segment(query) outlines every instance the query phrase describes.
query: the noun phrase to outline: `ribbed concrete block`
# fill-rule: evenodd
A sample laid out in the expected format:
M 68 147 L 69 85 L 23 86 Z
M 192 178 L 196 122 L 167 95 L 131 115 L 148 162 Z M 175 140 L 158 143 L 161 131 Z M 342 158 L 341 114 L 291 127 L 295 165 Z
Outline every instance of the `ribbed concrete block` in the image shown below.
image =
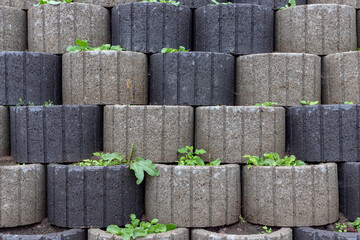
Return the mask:
M 190 105 L 194 106 L 209 105 L 234 105 L 234 88 L 235 83 L 234 74 L 235 60 L 233 56 L 229 54 L 202 52 L 176 52 L 178 53 L 155 54 L 150 57 L 150 71 L 149 96 L 151 104 L 168 105 Z
M 244 218 L 249 222 L 268 226 L 290 227 L 303 226 L 315 226 L 324 225 L 338 221 L 339 215 L 338 180 L 337 165 L 333 163 L 301 166 L 293 167 L 276 167 L 254 166 L 249 169 L 245 166 L 242 166 L 243 211 Z
M 118 152 L 124 155 L 126 159 L 130 156 L 131 143 L 134 147 L 132 158 L 141 157 L 146 158 L 158 163 L 172 163 L 179 160 L 180 155 L 177 153 L 177 149 L 193 145 L 193 137 L 194 111 L 192 107 L 182 106 L 124 106 L 117 105 L 113 106 L 105 106 L 104 115 L 104 152 Z
M 336 240 L 356 240 L 360 239 L 360 233 L 348 232 L 336 232 L 307 227 L 302 227 L 300 228 L 295 228 L 294 231 L 294 240 L 312 240 L 317 239 Z
M 202 51 L 219 52 L 235 54 L 249 54 L 273 52 L 273 30 L 274 14 L 272 9 L 260 5 L 242 4 L 229 4 L 225 5 L 222 4 L 202 7 L 195 10 L 195 18 L 194 22 L 195 32 L 194 49 L 197 51 Z
M 177 7 L 171 4 L 165 3 L 127 3 L 129 4 L 118 5 L 112 9 L 112 45 L 120 45 L 129 51 L 134 51 L 146 53 L 154 53 L 161 52 L 161 48 L 179 48 L 179 46 L 183 46 L 187 49 L 191 49 L 192 14 L 190 8 L 185 6 Z
M 33 5 L 38 3 L 40 1 L 36 0 L 0 0 L 0 5 L 11 7 L 18 8 L 26 10 L 32 7 L 33 7 Z
M 232 0 L 233 3 L 237 3 L 256 4 L 261 5 L 275 9 L 278 9 L 285 6 L 287 3 L 288 5 L 288 0 Z M 296 5 L 304 5 L 306 4 L 306 0 L 296 0 Z
M 26 12 L 20 9 L 11 7 L 4 6 L 0 6 L 0 15 L 2 16 L 2 20 L 0 24 L 0 51 L 23 51 L 27 49 L 27 42 L 26 19 Z
M 252 105 L 269 101 L 278 103 L 278 105 L 288 106 L 293 105 L 300 105 L 300 101 L 305 100 L 317 101 L 321 102 L 321 58 L 315 55 L 295 53 L 271 53 L 269 54 L 261 54 L 242 56 L 237 58 L 236 67 L 236 90 L 237 94 L 236 101 L 236 105 Z
M 63 55 L 63 92 L 64 104 L 77 104 L 81 105 L 86 104 L 109 105 L 114 104 L 148 104 L 148 84 L 147 55 L 140 53 L 116 51 L 87 51 L 89 52 L 68 53 Z
M 103 119 L 103 111 L 101 107 L 97 106 L 86 106 L 68 105 L 66 106 L 47 106 L 25 107 L 13 107 L 10 109 L 11 147 L 11 153 L 15 162 L 22 163 L 53 163 L 76 162 L 91 157 L 93 152 L 102 151 Z
M 55 233 L 43 234 L 28 235 L 8 234 L 1 234 L 0 232 L 0 239 L 3 240 L 52 240 L 56 239 L 75 240 L 86 240 L 87 238 L 86 230 L 84 229 L 72 229 L 64 231 Z
M 37 105 L 43 105 L 47 101 L 51 100 L 55 104 L 62 104 L 61 81 L 61 76 L 62 72 L 61 65 L 61 57 L 52 54 L 24 52 L 7 51 L 5 52 L 0 52 L 0 104 L 5 105 L 15 105 L 19 102 L 19 98 L 29 101 Z
M 359 7 L 360 9 L 360 0 L 307 0 L 307 3 L 310 4 L 334 4 L 347 5 L 358 9 Z
M 204 149 L 208 152 L 202 158 L 207 161 L 212 161 L 218 158 L 224 163 L 246 163 L 247 159 L 241 157 L 244 155 L 254 155 L 261 156 L 265 153 L 270 152 L 277 152 L 282 156 L 285 151 L 285 109 L 278 107 L 242 107 L 219 106 L 215 107 L 201 107 L 196 109 L 195 136 L 195 147 L 198 149 Z
M 314 4 L 310 5 L 292 7 L 276 12 L 275 17 L 275 51 L 284 52 L 294 52 L 307 53 L 319 55 L 325 55 L 340 52 L 345 52 L 355 50 L 357 46 L 356 31 L 356 18 L 355 9 L 346 5 L 324 4 Z
M 143 0 L 73 0 L 73 2 L 77 2 L 82 3 L 84 2 L 90 4 L 100 5 L 104 7 L 110 8 L 120 4 L 124 4 L 134 2 L 140 2 Z
M 128 165 L 121 165 L 101 167 L 90 166 L 90 167 L 50 164 L 47 168 L 47 193 L 48 219 L 50 223 L 60 227 L 75 228 L 86 228 L 95 227 L 102 228 L 112 224 L 121 226 L 130 223 L 130 214 L 134 214 L 138 216 L 142 216 L 144 212 L 144 184 L 140 185 L 136 185 L 136 178 L 134 172 L 130 169 Z
M 89 46 L 99 46 L 106 43 L 110 43 L 110 15 L 108 10 L 102 7 L 97 5 L 78 3 L 67 3 L 54 6 L 54 5 L 47 4 L 29 9 L 28 14 L 28 31 L 29 51 L 36 52 L 45 52 L 57 54 L 61 54 L 65 53 L 68 46 L 73 45 L 76 39 L 89 39 Z
M 178 0 L 180 3 L 180 5 L 184 5 L 189 7 L 193 9 L 195 9 L 203 6 L 207 6 L 211 4 L 212 4 L 211 0 Z M 220 0 L 217 2 L 221 3 L 225 3 L 231 1 L 229 0 Z
M 37 164 L 27 165 L 19 165 L 5 164 L 0 162 L 0 188 L 0 228 L 9 227 L 14 227 L 31 224 L 43 221 L 45 217 L 46 199 L 45 201 L 46 191 L 45 166 Z
M 2 106 L 0 106 L 0 157 L 9 155 L 10 151 L 10 134 L 9 115 L 9 111 L 6 107 Z
M 148 219 L 157 218 L 163 224 L 173 223 L 180 227 L 207 227 L 229 225 L 239 220 L 241 201 L 240 176 L 240 169 L 239 165 L 231 164 L 227 165 L 213 166 L 195 166 L 157 165 L 160 175 L 157 177 L 152 177 L 146 176 L 146 180 L 145 189 L 146 193 L 145 200 L 145 214 Z

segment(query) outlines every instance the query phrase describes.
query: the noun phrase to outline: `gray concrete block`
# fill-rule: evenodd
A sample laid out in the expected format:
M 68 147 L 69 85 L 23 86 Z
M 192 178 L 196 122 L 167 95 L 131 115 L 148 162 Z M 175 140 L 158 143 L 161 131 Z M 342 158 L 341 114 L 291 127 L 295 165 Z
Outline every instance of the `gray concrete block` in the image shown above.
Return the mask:
M 235 84 L 234 73 L 235 61 L 234 57 L 228 54 L 203 52 L 176 52 L 178 53 L 155 54 L 150 57 L 150 72 L 149 93 L 150 103 L 156 105 L 189 105 L 193 106 L 210 105 L 234 105 L 234 92 Z
M 248 154 L 260 156 L 269 152 L 276 152 L 283 156 L 285 149 L 285 109 L 280 107 L 242 107 L 218 106 L 216 107 L 204 107 L 196 108 L 195 123 L 195 147 L 198 149 L 204 149 L 208 152 L 202 157 L 206 161 L 213 161 L 219 157 L 223 163 L 246 163 L 246 159 L 241 157 Z
M 262 103 L 268 101 L 275 102 L 283 106 L 300 105 L 300 101 L 305 100 L 317 101 L 321 102 L 321 58 L 315 55 L 295 53 L 270 53 L 268 54 L 259 54 L 243 56 L 237 58 L 236 67 L 236 90 L 237 94 L 236 101 L 236 105 L 254 105 L 258 103 Z
M 146 180 L 145 189 L 146 193 L 145 198 L 145 214 L 148 219 L 157 218 L 163 224 L 173 223 L 180 227 L 205 227 L 229 225 L 239 221 L 241 201 L 240 176 L 240 165 L 229 164 L 217 166 L 198 166 L 194 167 L 190 166 L 157 165 L 160 175 L 157 177 L 152 177 L 146 176 Z
M 103 111 L 101 107 L 97 106 L 91 106 L 66 105 L 62 106 L 46 106 L 24 107 L 10 107 L 10 119 L 11 153 L 15 162 L 22 163 L 53 163 L 76 162 L 92 157 L 92 153 L 102 150 L 103 122 Z
M 307 0 L 307 3 L 310 4 L 334 4 L 347 5 L 358 9 L 359 7 L 360 9 L 360 0 Z
M 194 28 L 195 28 L 194 49 L 197 51 L 219 52 L 235 54 L 235 55 L 273 52 L 273 32 L 274 14 L 272 9 L 260 5 L 242 4 L 229 4 L 227 5 L 215 5 L 202 7 L 195 10 Z
M 90 4 L 100 5 L 104 7 L 110 8 L 120 4 L 124 4 L 134 2 L 139 2 L 143 0 L 73 0 L 73 2 L 77 2 L 82 3 L 84 2 Z
M 46 191 L 45 166 L 37 164 L 25 165 L 13 165 L 0 162 L 0 188 L 0 228 L 9 227 L 14 227 L 32 224 L 43 221 L 45 217 L 46 199 Z
M 178 0 L 182 6 L 183 5 L 184 5 L 189 7 L 193 9 L 195 9 L 203 6 L 207 6 L 213 4 L 211 1 L 212 0 Z M 219 3 L 222 3 L 231 2 L 231 0 L 218 0 Z
M 63 63 L 63 74 L 62 78 L 63 88 L 63 98 L 64 104 L 77 104 L 81 105 L 86 104 L 106 105 L 117 104 L 148 104 L 148 73 L 147 56 L 143 53 L 115 51 L 89 51 L 87 52 L 69 53 L 62 55 Z
M 356 50 L 357 46 L 356 31 L 356 12 L 354 8 L 345 5 L 325 4 L 315 4 L 311 5 L 291 7 L 280 11 L 275 12 L 275 51 L 284 52 L 294 52 L 307 53 L 319 55 L 324 55 L 341 52 Z
M 0 157 L 9 155 L 10 151 L 10 134 L 9 115 L 9 111 L 6 107 L 2 106 L 0 106 Z
M 288 0 L 232 0 L 233 3 L 240 3 L 253 4 L 257 4 L 261 5 L 275 9 L 278 9 L 285 6 L 287 3 L 288 5 Z M 306 4 L 306 0 L 296 0 L 296 5 L 304 5 Z
M 78 38 L 82 40 L 89 39 L 89 46 L 99 46 L 106 43 L 110 43 L 110 14 L 107 9 L 97 5 L 78 3 L 67 3 L 54 6 L 54 5 L 47 4 L 29 9 L 28 14 L 28 31 L 29 51 L 36 52 L 45 52 L 57 54 L 62 54 L 66 52 L 66 48 L 71 45 L 74 45 L 75 40 Z
M 136 185 L 136 178 L 133 170 L 127 165 L 105 166 L 107 167 L 94 166 L 86 167 L 55 164 L 50 164 L 47 168 L 47 203 L 48 219 L 50 223 L 60 227 L 75 228 L 86 228 L 95 227 L 102 228 L 112 224 L 121 226 L 130 223 L 130 214 L 134 214 L 138 216 L 142 216 L 144 212 L 144 184 L 140 185 Z
M 36 0 L 0 0 L 0 5 L 11 7 L 18 8 L 26 10 L 31 8 L 33 5 L 38 3 L 40 1 Z
M 61 239 L 68 240 L 86 240 L 87 238 L 86 230 L 84 229 L 69 229 L 71 230 L 66 230 L 61 232 L 45 234 L 28 235 L 8 234 L 1 234 L 0 232 L 0 239 L 3 240 L 56 240 L 63 240 Z
M 5 105 L 15 105 L 19 102 L 19 98 L 29 101 L 37 105 L 43 105 L 47 101 L 51 100 L 55 104 L 62 104 L 61 81 L 61 76 L 62 72 L 61 65 L 61 57 L 53 54 L 24 52 L 7 51 L 5 52 L 0 52 L 0 104 Z
M 2 16 L 2 20 L 0 24 L 0 51 L 23 51 L 27 49 L 27 43 L 26 12 L 20 9 L 6 6 L 0 6 L 0 15 Z
M 129 4 L 118 5 L 112 9 L 112 15 L 111 19 L 112 23 L 112 45 L 120 45 L 129 51 L 136 51 L 146 53 L 154 53 L 161 52 L 161 48 L 179 48 L 179 46 L 183 46 L 187 49 L 191 49 L 192 35 L 191 37 L 192 25 L 192 14 L 190 8 L 185 6 L 177 7 L 171 4 L 165 3 L 127 3 Z
M 104 115 L 104 152 L 118 152 L 125 155 L 125 159 L 129 157 L 131 146 L 132 143 L 134 147 L 132 158 L 141 157 L 149 159 L 157 163 L 173 163 L 179 160 L 180 156 L 177 152 L 177 149 L 193 145 L 193 135 L 194 111 L 192 107 L 182 106 L 124 106 L 117 105 L 113 106 L 105 106 Z
M 269 226 L 287 227 L 306 226 L 315 226 L 324 225 L 338 221 L 339 215 L 338 180 L 337 165 L 334 163 L 326 163 L 326 164 L 291 167 L 278 167 L 252 166 L 249 170 L 246 165 L 242 166 L 243 211 L 243 215 L 246 220 L 252 223 Z
M 360 239 L 360 233 L 348 232 L 336 232 L 318 229 L 314 228 L 306 227 L 303 227 L 299 228 L 294 228 L 294 240 L 312 240 L 316 239 L 337 240 L 356 240 Z

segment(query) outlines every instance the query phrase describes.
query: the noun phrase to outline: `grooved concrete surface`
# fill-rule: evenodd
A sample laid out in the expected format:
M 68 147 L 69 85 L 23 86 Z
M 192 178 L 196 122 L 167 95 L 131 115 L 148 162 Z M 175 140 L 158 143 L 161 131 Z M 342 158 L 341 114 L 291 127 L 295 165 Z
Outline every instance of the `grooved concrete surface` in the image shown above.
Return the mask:
M 160 175 L 157 177 L 152 177 L 146 176 L 146 180 L 145 189 L 146 193 L 145 198 L 145 214 L 148 219 L 158 218 L 161 223 L 167 224 L 171 222 L 181 227 L 205 227 L 229 225 L 239 220 L 241 202 L 240 169 L 240 165 L 229 164 L 228 165 L 212 166 L 185 166 L 157 165 Z
M 193 137 L 194 111 L 192 107 L 184 106 L 124 106 L 117 105 L 113 106 L 105 106 L 104 115 L 104 152 L 118 152 L 125 155 L 126 160 L 129 156 L 132 143 L 134 147 L 132 158 L 141 157 L 149 159 L 157 163 L 173 163 L 179 160 L 180 156 L 177 152 L 177 149 L 193 145 Z
M 236 93 L 237 91 L 236 105 L 254 105 L 258 103 L 262 103 L 268 101 L 275 102 L 283 106 L 300 105 L 300 101 L 304 100 L 317 101 L 321 102 L 321 58 L 315 55 L 295 53 L 271 53 L 267 54 L 261 54 L 242 56 L 237 58 L 236 67 Z
M 9 111 L 6 107 L 2 106 L 0 106 L 0 157 L 9 155 L 10 149 L 10 134 L 9 115 Z
M 90 4 L 94 4 L 103 6 L 108 8 L 113 7 L 117 5 L 122 4 L 134 2 L 140 2 L 143 0 L 74 0 L 72 1 L 81 3 L 84 2 Z
M 33 4 L 36 4 L 40 1 L 34 0 L 0 0 L 0 5 L 9 6 L 7 7 L 12 7 L 16 8 L 25 9 L 25 10 L 30 8 L 33 7 Z
M 18 165 L 0 164 L 0 171 L 0 227 L 14 227 L 32 224 L 43 221 L 45 217 L 46 199 L 46 191 L 45 166 L 37 164 L 27 165 Z
M 130 214 L 134 213 L 137 216 L 142 216 L 144 212 L 144 184 L 137 185 L 134 171 L 130 170 L 129 165 L 123 165 L 100 167 L 95 166 L 85 167 L 54 164 L 50 164 L 47 168 L 47 194 L 48 218 L 50 223 L 60 227 L 79 228 L 86 228 L 95 227 L 102 228 L 112 224 L 121 226 L 130 223 Z
M 143 53 L 115 51 L 88 51 L 90 52 L 68 53 L 63 55 L 63 92 L 64 104 L 95 104 L 99 105 L 122 104 L 148 104 L 148 73 L 147 56 Z
M 292 7 L 276 12 L 275 17 L 275 51 L 284 52 L 302 52 L 320 55 L 325 55 L 340 52 L 355 51 L 357 46 L 356 31 L 356 18 L 355 9 L 346 5 L 324 4 L 314 4 L 310 5 Z
M 23 51 L 27 49 L 27 39 L 26 16 L 26 12 L 20 9 L 4 6 L 0 6 L 0 16 L 2 16 L 2 20 L 0 24 L 0 30 L 1 28 L 0 37 L 0 51 Z
M 7 51 L 5 52 L 0 52 L 0 104 L 5 105 L 15 105 L 19 102 L 19 98 L 29 101 L 37 105 L 43 105 L 47 101 L 51 100 L 55 104 L 62 104 L 61 83 L 61 76 L 62 72 L 61 63 L 61 57 L 52 54 L 42 53 L 21 52 L 11 51 Z
M 190 6 L 188 7 L 193 8 L 198 8 L 203 6 L 207 6 L 214 3 L 211 2 L 211 0 L 178 0 L 180 3 L 180 5 Z M 221 3 L 232 2 L 229 0 L 220 0 L 217 2 Z
M 246 220 L 252 223 L 269 226 L 289 227 L 304 226 L 316 226 L 325 225 L 337 221 L 339 217 L 338 182 L 337 166 L 334 162 L 325 164 L 301 166 L 295 167 L 274 167 L 254 166 L 248 169 L 246 165 L 242 166 L 243 210 L 243 215 Z
M 177 7 L 171 4 L 165 3 L 129 3 L 114 7 L 111 12 L 112 12 L 112 45 L 120 45 L 128 51 L 136 51 L 146 53 L 152 53 L 161 52 L 161 48 L 179 48 L 179 46 L 183 46 L 187 49 L 192 49 L 191 43 L 192 19 L 192 14 L 190 8 L 183 6 Z
M 29 9 L 28 14 L 28 31 L 29 51 L 36 52 L 45 52 L 57 54 L 62 54 L 66 52 L 66 48 L 70 45 L 75 45 L 75 40 L 78 38 L 82 40 L 89 39 L 89 45 L 95 47 L 106 43 L 110 43 L 110 15 L 107 9 L 97 5 L 78 3 L 65 3 L 55 6 L 48 4 L 43 5 Z
M 202 7 L 195 10 L 194 26 L 195 30 L 194 49 L 197 51 L 204 51 L 219 52 L 235 54 L 249 54 L 273 52 L 273 30 L 274 14 L 272 9 L 260 5 L 242 4 L 233 4 L 223 5 L 215 5 Z
M 190 105 L 194 106 L 205 105 L 234 105 L 234 90 L 235 84 L 234 73 L 235 61 L 234 57 L 228 54 L 204 52 L 176 52 L 178 53 L 155 54 L 150 57 L 150 74 L 149 93 L 150 103 L 156 105 Z
M 101 107 L 97 106 L 88 106 L 69 105 L 65 106 L 46 106 L 24 107 L 10 107 L 10 117 L 11 153 L 15 162 L 26 163 L 52 163 L 75 162 L 91 157 L 93 152 L 101 151 L 103 142 L 103 111 Z
M 359 240 L 360 238 L 360 233 L 348 232 L 335 232 L 307 227 L 302 227 L 300 228 L 295 228 L 294 231 L 294 240 L 312 240 L 317 239 L 336 240 Z
M 307 3 L 310 4 L 334 4 L 347 5 L 356 8 L 360 8 L 360 0 L 307 0 Z
M 72 229 L 61 232 L 47 234 L 27 235 L 6 234 L 1 234 L 0 232 L 0 239 L 3 240 L 52 240 L 56 239 L 75 240 L 86 240 L 87 238 L 86 230 L 82 229 Z
M 262 5 L 268 7 L 275 9 L 278 9 L 285 6 L 288 2 L 288 0 L 232 0 L 232 2 L 237 3 L 256 4 Z M 302 5 L 306 4 L 306 0 L 296 0 L 296 5 Z
M 208 152 L 202 158 L 207 161 L 212 161 L 219 157 L 223 163 L 246 163 L 247 159 L 241 157 L 247 154 L 261 156 L 265 153 L 272 152 L 276 152 L 283 156 L 285 151 L 285 109 L 280 107 L 271 107 L 218 106 L 214 107 L 204 107 L 196 108 L 195 120 L 195 147 L 198 149 L 204 149 Z

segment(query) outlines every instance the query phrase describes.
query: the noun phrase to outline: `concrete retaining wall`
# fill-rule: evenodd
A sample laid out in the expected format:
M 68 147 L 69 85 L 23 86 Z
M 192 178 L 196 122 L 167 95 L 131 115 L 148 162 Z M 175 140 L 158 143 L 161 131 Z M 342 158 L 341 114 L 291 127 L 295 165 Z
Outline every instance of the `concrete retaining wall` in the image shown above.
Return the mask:
M 2 16 L 2 20 L 0 24 L 0 51 L 23 51 L 27 49 L 27 43 L 26 12 L 20 9 L 4 6 L 0 6 L 0 15 Z
M 38 3 L 40 1 L 34 0 L 0 0 L 0 5 L 9 6 L 7 7 L 12 7 L 16 8 L 25 9 L 25 10 L 30 8 L 34 6 L 33 5 Z
M 302 227 L 300 228 L 295 228 L 294 231 L 294 240 L 312 240 L 317 239 L 336 240 L 355 240 L 360 239 L 360 233 L 348 232 L 336 232 L 307 227 Z
M 359 7 L 360 9 L 360 1 L 358 0 L 307 0 L 307 3 L 310 4 L 336 4 L 347 5 L 358 9 Z
M 232 0 L 232 2 L 237 3 L 256 4 L 262 5 L 268 7 L 275 9 L 278 9 L 285 6 L 287 3 L 288 5 L 288 0 Z M 306 0 L 296 0 L 296 5 L 304 5 L 306 4 Z
M 84 2 L 89 4 L 93 4 L 100 5 L 104 7 L 110 8 L 120 4 L 122 4 L 134 2 L 140 2 L 143 0 L 73 0 L 73 2 L 77 2 L 81 3 Z
M 52 240 L 56 239 L 75 240 L 86 240 L 87 238 L 86 230 L 84 229 L 71 229 L 62 232 L 45 234 L 27 235 L 6 234 L 1 234 L 0 232 L 0 239 L 3 240 Z
M 10 134 L 9 115 L 9 111 L 6 107 L 2 106 L 0 106 L 0 157 L 9 155 L 10 151 L 10 143 L 9 145 L 10 139 Z

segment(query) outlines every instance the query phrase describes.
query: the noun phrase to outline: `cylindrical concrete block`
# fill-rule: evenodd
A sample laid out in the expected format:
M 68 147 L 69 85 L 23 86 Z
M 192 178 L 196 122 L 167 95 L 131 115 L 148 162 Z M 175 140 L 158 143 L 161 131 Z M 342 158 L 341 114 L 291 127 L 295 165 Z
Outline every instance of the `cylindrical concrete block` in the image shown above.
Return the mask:
M 148 104 L 148 85 L 147 56 L 143 53 L 115 51 L 86 51 L 88 52 L 68 53 L 63 55 L 63 98 L 64 104 L 77 104 L 81 105 L 86 104 L 109 105 L 114 104 Z
M 149 94 L 150 104 L 169 105 L 189 105 L 193 106 L 210 105 L 234 105 L 234 87 L 235 83 L 234 76 L 234 71 L 235 63 L 234 57 L 229 54 L 202 52 L 176 52 L 178 53 L 155 54 L 150 57 L 150 73 Z
M 112 45 L 120 45 L 129 51 L 136 51 L 146 53 L 154 53 L 161 52 L 161 48 L 179 48 L 179 46 L 183 46 L 187 49 L 191 48 L 192 15 L 190 8 L 185 6 L 177 7 L 171 4 L 154 2 L 155 3 L 130 3 L 116 6 L 112 10 Z
M 45 201 L 46 191 L 45 166 L 37 164 L 27 165 L 16 165 L 6 164 L 0 166 L 0 228 L 9 227 L 14 227 L 32 224 L 43 221 L 45 217 L 46 199 Z
M 347 5 L 358 9 L 359 7 L 360 9 L 360 0 L 307 0 L 307 4 L 332 4 Z
M 10 107 L 11 153 L 15 162 L 22 163 L 53 163 L 76 162 L 92 157 L 92 153 L 102 150 L 103 122 L 103 111 L 101 107 L 97 106 L 89 106 L 66 105 L 62 106 L 49 106 L 27 107 Z
M 73 2 L 77 2 L 82 3 L 84 2 L 90 4 L 100 5 L 104 7 L 111 8 L 117 5 L 129 3 L 134 2 L 140 2 L 143 0 L 73 0 Z
M 229 164 L 228 165 L 212 166 L 186 166 L 164 165 L 157 165 L 160 175 L 157 177 L 146 176 L 146 180 L 145 189 L 146 193 L 145 200 L 145 214 L 148 219 L 152 219 L 157 218 L 163 224 L 173 223 L 180 227 L 209 227 L 229 225 L 239 221 L 241 201 L 240 170 L 240 165 Z
M 326 230 L 319 229 L 315 228 L 306 227 L 303 227 L 299 228 L 295 228 L 294 231 L 294 240 L 312 240 L 316 239 L 337 240 L 355 240 L 360 239 L 360 233 L 350 232 L 337 232 Z
M 2 20 L 0 23 L 0 51 L 23 51 L 27 49 L 27 43 L 26 20 L 26 12 L 20 9 L 11 7 L 4 6 L 0 6 L 0 15 L 2 16 Z
M 182 6 L 184 5 L 189 7 L 193 9 L 199 8 L 200 7 L 207 6 L 212 4 L 211 0 L 178 0 Z M 225 3 L 230 2 L 230 0 L 218 0 L 219 3 Z
M 285 151 L 285 109 L 278 107 L 242 107 L 218 106 L 216 107 L 201 107 L 196 109 L 195 121 L 195 147 L 198 149 L 204 149 L 208 152 L 202 158 L 208 162 L 213 161 L 220 158 L 223 163 L 246 163 L 246 159 L 241 156 L 246 155 L 256 155 L 261 156 L 265 153 L 270 152 L 276 152 L 283 156 Z
M 275 9 L 278 9 L 285 6 L 287 3 L 288 5 L 288 0 L 230 0 L 234 3 L 238 3 L 255 4 L 261 5 Z M 304 5 L 306 4 L 306 0 L 296 0 L 296 5 Z
M 314 4 L 310 5 L 292 7 L 282 10 L 276 12 L 275 17 L 275 51 L 284 52 L 294 52 L 307 53 L 319 55 L 324 55 L 341 52 L 356 50 L 357 46 L 356 31 L 356 12 L 354 8 L 345 5 L 325 4 Z
M 44 234 L 25 235 L 13 234 L 4 234 L 0 233 L 0 239 L 3 240 L 52 240 L 56 239 L 75 240 L 86 240 L 87 238 L 86 230 L 84 229 L 69 229 L 71 230 L 66 230 L 61 232 Z
M 89 46 L 99 46 L 106 43 L 110 43 L 110 15 L 107 9 L 97 5 L 78 3 L 65 3 L 54 6 L 49 4 L 43 5 L 29 9 L 28 14 L 28 31 L 29 51 L 54 53 L 55 54 L 61 54 L 65 53 L 68 46 L 73 45 L 76 39 L 89 40 Z
M 141 157 L 146 158 L 158 163 L 173 163 L 179 160 L 180 156 L 177 152 L 177 149 L 193 145 L 193 137 L 194 111 L 192 107 L 182 106 L 124 106 L 117 105 L 113 106 L 105 106 L 104 115 L 104 152 L 118 152 L 124 154 L 126 160 L 129 157 L 132 143 L 134 146 L 132 158 Z
M 18 8 L 26 10 L 31 8 L 35 4 L 39 3 L 39 1 L 37 0 L 0 0 L 0 5 L 5 6 L 11 7 Z
M 195 10 L 195 18 L 194 22 L 195 32 L 194 49 L 197 51 L 202 51 L 219 52 L 235 54 L 248 54 L 273 52 L 273 30 L 274 14 L 272 9 L 261 5 L 241 4 L 221 4 L 202 7 Z
M 269 101 L 277 103 L 282 106 L 299 105 L 301 100 L 317 101 L 321 102 L 321 58 L 315 55 L 295 53 L 272 53 L 268 54 L 261 54 L 242 56 L 237 58 L 236 67 L 236 90 L 237 94 L 236 101 L 236 105 L 252 105 Z
M 50 164 L 47 168 L 47 195 L 48 217 L 50 223 L 60 227 L 75 228 L 86 228 L 95 227 L 102 228 L 112 224 L 121 226 L 130 223 L 130 213 L 140 217 L 144 212 L 144 184 L 140 185 L 136 185 L 136 178 L 133 170 L 127 165 L 105 166 L 92 166 L 88 167 L 54 164 Z
M 61 65 L 61 57 L 56 55 L 44 53 L 18 52 L 8 51 L 6 52 L 0 52 L 0 104 L 5 105 L 16 105 L 20 99 L 32 102 L 36 105 L 43 105 L 47 101 L 51 100 L 55 104 L 62 104 L 61 81 L 61 76 L 62 72 Z
M 333 163 L 301 166 L 293 167 L 253 166 L 249 170 L 246 165 L 242 166 L 243 211 L 243 215 L 246 220 L 252 223 L 269 226 L 289 227 L 306 226 L 314 226 L 325 225 L 337 221 L 339 217 L 339 210 L 338 187 L 337 165 Z
M 0 106 L 0 157 L 9 155 L 10 151 L 10 134 L 9 115 L 9 111 L 6 107 L 2 106 Z

